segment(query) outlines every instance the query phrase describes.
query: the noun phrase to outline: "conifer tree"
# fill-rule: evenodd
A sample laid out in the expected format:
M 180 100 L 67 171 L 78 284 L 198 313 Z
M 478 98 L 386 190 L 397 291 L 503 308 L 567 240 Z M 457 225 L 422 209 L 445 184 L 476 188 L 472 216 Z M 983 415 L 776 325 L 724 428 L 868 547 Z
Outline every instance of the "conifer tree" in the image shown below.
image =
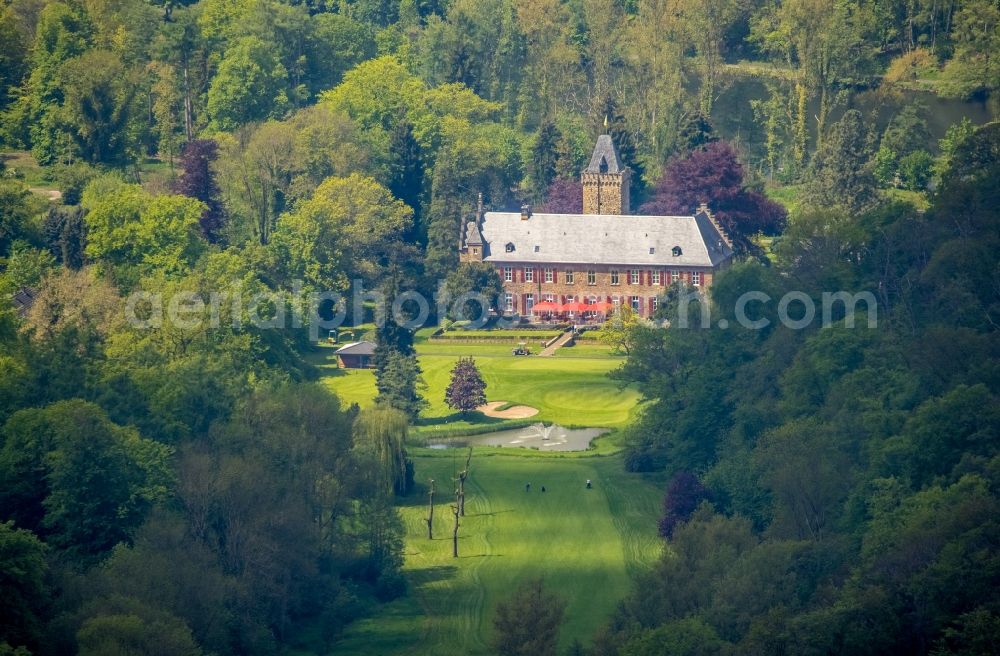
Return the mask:
M 432 198 L 427 219 L 427 251 L 425 261 L 425 272 L 429 280 L 433 281 L 445 279 L 458 263 L 457 248 L 460 236 L 460 220 L 463 214 L 462 193 L 459 175 L 451 161 L 439 157 L 434 168 L 432 188 Z
M 417 392 L 417 388 L 421 381 L 421 372 L 415 356 L 411 355 L 405 355 L 397 351 L 391 351 L 388 356 L 382 369 L 376 372 L 376 386 L 379 393 L 375 401 L 405 412 L 411 419 L 415 419 L 427 403 Z
M 497 605 L 496 614 L 493 622 L 495 630 L 494 647 L 495 651 L 502 656 L 519 656 L 525 654 L 532 654 L 536 656 L 553 656 L 557 653 L 558 637 L 564 618 L 566 603 L 561 597 L 547 591 L 541 579 L 534 579 L 521 584 L 509 599 L 502 601 Z
M 424 173 L 421 149 L 413 134 L 413 125 L 405 118 L 398 121 L 390 136 L 389 154 L 392 159 L 389 164 L 389 182 L 388 187 L 394 196 L 411 207 L 414 213 L 414 234 L 408 235 L 410 241 L 420 232 Z
M 714 128 L 709 118 L 701 112 L 697 111 L 687 116 L 680 126 L 678 138 L 678 149 L 680 153 L 684 154 L 718 140 L 714 132 Z
M 531 155 L 530 172 L 535 200 L 539 200 L 546 191 L 557 174 L 557 163 L 559 155 L 558 146 L 562 136 L 559 130 L 551 120 L 546 120 L 539 129 Z

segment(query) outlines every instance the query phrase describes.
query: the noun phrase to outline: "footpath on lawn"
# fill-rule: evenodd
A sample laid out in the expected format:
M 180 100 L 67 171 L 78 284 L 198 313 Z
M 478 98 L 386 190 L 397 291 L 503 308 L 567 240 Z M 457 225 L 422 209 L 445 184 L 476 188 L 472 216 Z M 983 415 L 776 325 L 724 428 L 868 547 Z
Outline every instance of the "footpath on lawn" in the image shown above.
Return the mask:
M 352 625 L 334 651 L 359 655 L 488 654 L 495 606 L 526 579 L 543 576 L 546 586 L 568 602 L 560 642 L 560 653 L 576 638 L 587 644 L 630 587 L 630 578 L 656 560 L 662 544 L 655 531 L 662 498 L 660 486 L 624 471 L 620 457 L 548 458 L 478 454 L 474 456 L 467 488 L 466 517 L 461 521 L 458 559 L 451 557 L 452 517 L 448 508 L 451 480 L 464 463 L 464 451 L 456 450 L 415 458 L 415 474 L 420 488 L 404 500 L 401 512 L 407 531 L 404 568 L 409 584 L 408 595 L 385 606 L 378 614 Z M 437 480 L 435 540 L 427 540 L 426 482 L 429 477 Z M 587 480 L 593 480 L 593 490 L 584 487 Z

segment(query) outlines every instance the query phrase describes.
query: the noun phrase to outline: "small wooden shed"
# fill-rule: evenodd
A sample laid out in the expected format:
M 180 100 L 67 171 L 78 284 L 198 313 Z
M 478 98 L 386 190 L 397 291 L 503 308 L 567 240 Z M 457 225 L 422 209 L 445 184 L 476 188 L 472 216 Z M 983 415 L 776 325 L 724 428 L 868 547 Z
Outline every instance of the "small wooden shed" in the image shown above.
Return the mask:
M 375 348 L 375 344 L 369 341 L 362 341 L 358 342 L 351 342 L 337 349 L 335 353 L 340 368 L 353 369 L 363 369 L 373 367 L 373 357 Z

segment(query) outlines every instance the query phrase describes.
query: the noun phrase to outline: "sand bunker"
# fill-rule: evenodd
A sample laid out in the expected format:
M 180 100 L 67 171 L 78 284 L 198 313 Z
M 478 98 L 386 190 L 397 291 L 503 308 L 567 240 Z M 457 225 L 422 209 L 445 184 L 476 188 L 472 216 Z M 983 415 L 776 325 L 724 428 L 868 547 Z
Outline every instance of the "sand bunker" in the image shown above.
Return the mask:
M 496 409 L 505 405 L 507 401 L 494 401 L 486 404 L 476 409 L 487 417 L 505 419 L 522 419 L 531 417 L 538 414 L 539 410 L 530 406 L 520 405 L 513 406 L 504 410 Z

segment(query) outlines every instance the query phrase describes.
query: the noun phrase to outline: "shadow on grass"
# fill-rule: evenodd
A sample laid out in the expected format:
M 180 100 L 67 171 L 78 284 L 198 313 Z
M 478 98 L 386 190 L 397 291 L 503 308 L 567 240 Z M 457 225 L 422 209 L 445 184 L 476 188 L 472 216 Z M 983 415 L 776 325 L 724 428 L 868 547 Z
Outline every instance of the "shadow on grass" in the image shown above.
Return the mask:
M 444 417 L 424 418 L 417 421 L 410 435 L 419 447 L 421 441 L 437 439 L 460 438 L 503 430 L 521 428 L 538 422 L 533 419 L 510 419 L 487 417 L 479 413 L 471 413 L 463 419 L 460 413 L 455 413 Z
M 486 554 L 464 555 L 459 554 L 459 559 L 485 558 L 490 558 L 503 557 L 503 554 Z
M 423 418 L 418 419 L 415 425 L 421 427 L 437 427 L 454 423 L 462 422 L 466 424 L 485 425 L 487 426 L 502 423 L 507 420 L 499 418 L 489 417 L 476 411 L 466 413 L 458 412 L 439 417 Z
M 494 516 L 506 513 L 515 512 L 515 509 L 511 508 L 512 509 L 508 509 L 491 512 L 483 513 L 468 513 L 464 516 L 469 517 L 483 517 Z
M 418 587 L 453 578 L 459 569 L 454 565 L 436 565 L 418 569 L 408 570 L 407 575 L 413 585 Z
M 357 371 L 355 370 L 343 369 L 332 365 L 328 366 L 320 365 L 315 365 L 319 371 L 318 378 L 338 377 L 347 376 L 349 371 Z

